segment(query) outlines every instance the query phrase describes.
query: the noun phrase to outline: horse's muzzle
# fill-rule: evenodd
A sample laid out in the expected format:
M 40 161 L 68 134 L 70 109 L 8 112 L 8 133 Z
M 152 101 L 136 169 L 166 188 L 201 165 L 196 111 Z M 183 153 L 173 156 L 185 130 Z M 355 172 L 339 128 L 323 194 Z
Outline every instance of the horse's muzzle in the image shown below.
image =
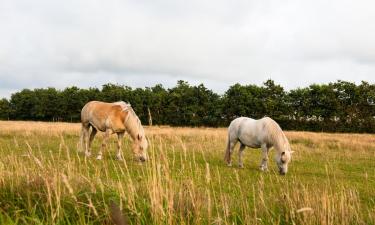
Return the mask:
M 280 175 L 286 175 L 286 172 L 281 170 L 279 171 Z
M 145 162 L 147 160 L 142 156 L 138 159 L 142 162 Z

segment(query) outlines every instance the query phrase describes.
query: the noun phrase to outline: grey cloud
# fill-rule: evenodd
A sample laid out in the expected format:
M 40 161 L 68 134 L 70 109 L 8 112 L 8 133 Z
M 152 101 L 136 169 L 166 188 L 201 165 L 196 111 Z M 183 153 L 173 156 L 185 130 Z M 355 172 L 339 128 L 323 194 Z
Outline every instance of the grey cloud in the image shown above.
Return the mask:
M 358 82 L 363 79 L 374 83 L 375 61 L 375 31 L 372 27 L 375 15 L 372 10 L 375 6 L 373 1 L 295 1 L 237 1 L 233 3 L 226 1 L 118 1 L 112 0 L 104 2 L 100 1 L 77 0 L 59 1 L 36 0 L 31 2 L 26 0 L 5 0 L 0 3 L 0 54 L 0 94 L 8 97 L 10 92 L 21 88 L 55 86 L 60 88 L 73 85 L 84 87 L 101 85 L 108 82 L 125 83 L 139 87 L 161 83 L 171 87 L 179 79 L 184 79 L 194 83 L 204 83 L 209 87 L 220 92 L 236 82 L 261 84 L 265 80 L 270 78 L 290 89 L 291 88 L 341 79 Z

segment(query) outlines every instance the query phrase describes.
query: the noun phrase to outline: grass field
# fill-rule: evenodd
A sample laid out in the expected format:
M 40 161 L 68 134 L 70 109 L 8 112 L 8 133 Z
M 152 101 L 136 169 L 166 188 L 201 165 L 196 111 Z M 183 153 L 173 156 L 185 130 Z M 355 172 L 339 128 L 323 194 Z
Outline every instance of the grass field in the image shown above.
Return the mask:
M 246 149 L 244 156 L 244 169 L 226 167 L 223 160 L 227 129 L 153 127 L 145 129 L 150 141 L 149 155 L 151 159 L 144 165 L 134 161 L 130 149 L 129 137 L 124 138 L 124 161 L 115 161 L 115 135 L 111 138 L 108 151 L 104 153 L 104 159 L 98 162 L 95 157 L 87 159 L 77 151 L 80 124 L 0 121 L 0 224 L 112 224 L 117 221 L 127 224 L 341 224 L 375 224 L 375 135 L 363 134 L 337 134 L 298 132 L 285 132 L 295 152 L 287 176 L 278 175 L 276 165 L 273 160 L 273 150 L 270 154 L 269 172 L 263 173 L 258 168 L 261 158 L 260 150 Z M 99 148 L 102 137 L 100 134 L 94 142 L 94 151 Z M 234 162 L 237 158 L 235 153 Z

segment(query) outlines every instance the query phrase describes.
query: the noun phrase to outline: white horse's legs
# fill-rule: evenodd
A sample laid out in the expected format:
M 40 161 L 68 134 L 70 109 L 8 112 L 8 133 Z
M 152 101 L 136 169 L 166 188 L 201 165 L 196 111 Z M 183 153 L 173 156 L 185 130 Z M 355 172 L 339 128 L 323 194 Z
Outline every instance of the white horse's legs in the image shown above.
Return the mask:
M 261 146 L 262 152 L 262 159 L 261 163 L 260 168 L 262 171 L 268 171 L 268 152 L 269 150 L 266 144 L 264 144 Z
M 107 142 L 108 139 L 110 134 L 110 130 L 108 128 L 105 132 L 101 148 L 100 148 L 97 158 L 99 160 L 103 159 L 102 158 L 103 150 L 106 148 Z
M 246 146 L 245 145 L 241 143 L 240 147 L 239 148 L 238 158 L 239 156 L 238 160 L 240 169 L 241 168 L 243 168 L 243 162 L 242 158 L 243 156 L 243 152 Z
M 246 146 L 245 145 L 241 143 L 240 148 L 238 150 L 238 166 L 241 168 L 243 168 L 243 160 L 242 162 L 243 151 L 244 151 Z
M 117 133 L 118 140 L 117 141 L 117 146 L 118 150 L 117 155 L 116 154 L 118 160 L 122 160 L 123 156 L 122 158 L 122 140 L 124 136 L 124 133 L 126 132 L 120 132 L 122 133 Z

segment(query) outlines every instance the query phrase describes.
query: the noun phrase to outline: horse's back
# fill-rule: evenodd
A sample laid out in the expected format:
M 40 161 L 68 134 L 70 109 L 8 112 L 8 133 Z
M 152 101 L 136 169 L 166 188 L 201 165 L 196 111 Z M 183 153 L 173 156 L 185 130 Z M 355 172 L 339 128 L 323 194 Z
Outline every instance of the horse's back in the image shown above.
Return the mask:
M 116 132 L 117 131 L 121 131 L 125 129 L 123 120 L 124 121 L 125 117 L 128 113 L 123 111 L 123 107 L 120 105 L 115 103 L 111 103 L 96 101 L 89 101 L 83 108 L 81 112 L 81 121 L 83 125 L 90 124 L 99 130 L 104 131 L 109 128 Z
M 270 145 L 268 136 L 269 132 L 267 130 L 267 124 L 270 123 L 270 120 L 274 121 L 267 117 L 257 120 L 251 118 L 245 117 L 241 117 L 232 121 L 228 129 L 229 137 L 232 141 L 237 139 L 243 144 L 247 146 L 257 148 L 264 144 Z
M 88 122 L 91 118 L 94 113 L 96 117 L 102 117 L 109 112 L 109 103 L 102 102 L 98 101 L 91 101 L 87 103 L 86 103 L 84 107 L 82 108 L 81 113 L 81 122 L 83 123 Z
M 243 127 L 252 126 L 255 120 L 251 118 L 245 117 L 241 117 L 234 119 L 230 124 L 228 129 L 231 131 L 236 131 L 243 129 Z
M 255 132 L 253 132 L 255 124 L 255 120 L 251 118 L 245 117 L 241 117 L 234 119 L 230 124 L 228 128 L 228 137 L 231 142 L 239 141 L 247 146 L 253 146 L 257 143 L 254 143 L 254 136 Z

